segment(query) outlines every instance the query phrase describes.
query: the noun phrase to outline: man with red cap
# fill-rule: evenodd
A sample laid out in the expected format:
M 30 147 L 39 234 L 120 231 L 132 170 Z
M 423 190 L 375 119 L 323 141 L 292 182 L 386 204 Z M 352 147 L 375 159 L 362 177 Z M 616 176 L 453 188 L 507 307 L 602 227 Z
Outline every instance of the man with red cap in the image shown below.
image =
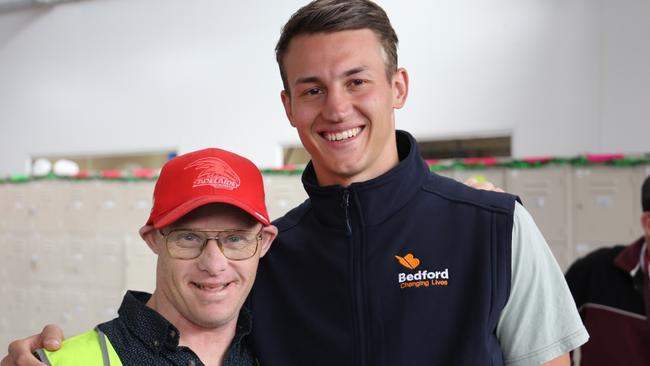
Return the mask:
M 256 365 L 245 337 L 251 329 L 251 317 L 243 305 L 252 287 L 260 258 L 266 253 L 277 233 L 277 228 L 270 224 L 265 203 L 263 183 L 259 169 L 249 160 L 230 152 L 214 148 L 210 148 L 182 155 L 166 163 L 155 186 L 151 214 L 146 224 L 140 230 L 141 237 L 157 256 L 156 287 L 153 294 L 133 291 L 127 292 L 119 309 L 117 318 L 99 325 L 95 329 L 64 341 L 65 346 L 61 351 L 51 352 L 41 349 L 36 352 L 41 360 L 50 365 L 234 365 Z

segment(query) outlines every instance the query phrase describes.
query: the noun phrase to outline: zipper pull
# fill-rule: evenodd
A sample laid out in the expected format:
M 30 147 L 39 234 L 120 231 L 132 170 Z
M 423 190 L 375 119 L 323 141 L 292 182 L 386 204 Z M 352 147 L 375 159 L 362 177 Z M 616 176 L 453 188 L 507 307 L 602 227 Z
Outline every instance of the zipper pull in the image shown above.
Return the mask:
M 352 236 L 352 231 L 350 222 L 349 217 L 349 198 L 350 192 L 348 189 L 344 189 L 343 194 L 343 199 L 342 206 L 344 210 L 346 226 L 346 232 L 348 237 Z

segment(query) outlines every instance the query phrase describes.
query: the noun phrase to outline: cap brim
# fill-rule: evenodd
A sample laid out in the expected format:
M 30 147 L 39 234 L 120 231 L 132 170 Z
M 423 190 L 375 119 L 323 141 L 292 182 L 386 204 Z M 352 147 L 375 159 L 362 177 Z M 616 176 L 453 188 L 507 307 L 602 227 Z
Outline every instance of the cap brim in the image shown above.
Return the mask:
M 212 203 L 222 203 L 231 205 L 240 208 L 249 214 L 258 221 L 265 225 L 269 225 L 270 223 L 269 219 L 248 205 L 230 197 L 221 197 L 212 195 L 208 196 L 198 197 L 183 204 L 170 211 L 163 214 L 155 218 L 151 218 L 147 223 L 148 225 L 152 225 L 157 229 L 159 229 L 169 225 L 178 220 L 196 208 Z

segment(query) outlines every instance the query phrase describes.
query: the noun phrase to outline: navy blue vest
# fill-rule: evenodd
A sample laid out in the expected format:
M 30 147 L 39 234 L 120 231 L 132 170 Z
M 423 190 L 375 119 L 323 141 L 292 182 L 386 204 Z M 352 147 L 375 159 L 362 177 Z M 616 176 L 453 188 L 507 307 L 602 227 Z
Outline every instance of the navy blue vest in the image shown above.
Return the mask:
M 310 199 L 275 222 L 281 232 L 268 253 L 262 260 L 249 303 L 253 312 L 253 343 L 262 366 L 313 365 L 387 366 L 412 365 L 503 365 L 502 353 L 495 334 L 496 326 L 510 291 L 512 225 L 515 197 L 507 194 L 474 190 L 447 178 L 431 173 L 420 157 L 415 141 L 408 133 L 397 131 L 400 164 L 380 177 L 344 188 L 339 186 L 319 187 L 312 166 L 308 166 L 303 176 L 303 183 Z

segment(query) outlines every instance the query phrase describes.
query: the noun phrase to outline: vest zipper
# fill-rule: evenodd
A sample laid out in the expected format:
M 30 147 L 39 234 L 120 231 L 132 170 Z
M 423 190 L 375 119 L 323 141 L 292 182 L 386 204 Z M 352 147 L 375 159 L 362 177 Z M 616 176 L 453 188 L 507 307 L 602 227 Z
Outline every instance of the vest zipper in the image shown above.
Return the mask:
M 363 244 L 363 236 L 359 230 L 356 230 L 357 235 L 353 236 L 352 224 L 350 216 L 350 199 L 351 191 L 348 189 L 343 189 L 343 204 L 346 226 L 346 235 L 350 240 L 351 252 L 352 295 L 354 312 L 355 342 L 355 365 L 363 366 L 367 365 L 367 353 L 365 315 L 366 306 L 365 305 L 365 289 L 363 277 L 363 252 L 362 248 Z
M 351 237 L 352 233 L 352 232 L 349 215 L 349 198 L 350 192 L 348 189 L 344 189 L 343 192 L 343 197 L 342 206 L 344 209 L 346 228 L 346 233 L 348 237 Z

